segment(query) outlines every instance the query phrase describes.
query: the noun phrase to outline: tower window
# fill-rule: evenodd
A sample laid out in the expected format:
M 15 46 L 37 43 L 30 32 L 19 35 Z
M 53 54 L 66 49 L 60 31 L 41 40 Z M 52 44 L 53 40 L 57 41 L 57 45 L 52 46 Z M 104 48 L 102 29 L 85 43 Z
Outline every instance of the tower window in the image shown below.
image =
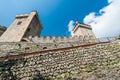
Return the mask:
M 30 28 L 29 27 L 27 31 L 30 32 Z
M 18 21 L 17 25 L 21 25 L 22 21 Z

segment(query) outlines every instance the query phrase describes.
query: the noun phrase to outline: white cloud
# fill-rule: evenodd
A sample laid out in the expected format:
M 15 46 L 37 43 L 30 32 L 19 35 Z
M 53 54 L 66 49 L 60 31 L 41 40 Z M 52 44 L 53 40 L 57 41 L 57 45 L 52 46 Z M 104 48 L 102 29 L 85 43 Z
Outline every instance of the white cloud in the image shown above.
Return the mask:
M 99 13 L 93 12 L 92 12 L 84 18 L 84 23 L 91 25 L 92 25 L 93 29 L 93 31 L 97 37 L 104 37 L 115 36 L 120 34 L 120 0 L 108 0 L 109 5 L 108 5 L 105 7 L 99 10 Z M 100 15 L 95 15 L 98 14 Z
M 68 26 L 68 30 L 71 34 L 72 37 L 74 35 L 72 29 L 73 31 L 73 29 L 75 25 L 74 26 L 75 22 L 72 20 L 70 20 Z

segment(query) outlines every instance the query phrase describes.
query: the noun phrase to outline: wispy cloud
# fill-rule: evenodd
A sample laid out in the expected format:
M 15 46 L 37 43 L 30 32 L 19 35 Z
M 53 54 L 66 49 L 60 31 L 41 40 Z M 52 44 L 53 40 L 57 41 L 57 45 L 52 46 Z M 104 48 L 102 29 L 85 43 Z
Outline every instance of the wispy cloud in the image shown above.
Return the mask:
M 120 0 L 108 0 L 109 5 L 108 5 L 105 7 L 99 10 L 99 13 L 93 12 L 92 12 L 84 18 L 84 23 L 89 24 L 93 26 L 93 31 L 97 37 L 104 37 L 111 36 L 115 36 L 120 34 Z
M 72 37 L 74 35 L 72 29 L 73 31 L 73 29 L 75 25 L 74 26 L 75 22 L 72 20 L 70 20 L 68 26 L 68 30 L 71 34 Z

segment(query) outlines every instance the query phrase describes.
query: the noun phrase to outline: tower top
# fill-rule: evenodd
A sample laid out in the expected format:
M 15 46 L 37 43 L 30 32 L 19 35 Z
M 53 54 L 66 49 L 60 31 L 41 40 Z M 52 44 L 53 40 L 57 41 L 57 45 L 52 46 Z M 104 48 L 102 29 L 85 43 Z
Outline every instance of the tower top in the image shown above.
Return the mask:
M 72 31 L 75 37 L 76 36 L 81 36 L 79 35 L 86 36 L 94 36 L 95 37 L 92 31 L 92 27 L 90 25 L 84 24 L 79 23 L 77 19 L 76 22 L 76 26 L 74 27 Z

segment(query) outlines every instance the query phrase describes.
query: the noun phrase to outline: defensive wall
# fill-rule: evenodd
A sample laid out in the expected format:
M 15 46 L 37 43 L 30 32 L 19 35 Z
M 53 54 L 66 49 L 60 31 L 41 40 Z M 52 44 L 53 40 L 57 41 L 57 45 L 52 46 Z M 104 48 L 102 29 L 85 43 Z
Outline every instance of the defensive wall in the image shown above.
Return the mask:
M 40 52 L 38 52 L 30 55 L 24 56 L 18 57 L 20 58 L 15 57 L 10 59 L 9 57 L 4 59 L 0 58 L 0 80 L 73 80 L 71 79 L 76 80 L 119 80 L 120 78 L 120 41 L 116 41 L 108 43 L 100 44 L 99 44 L 75 47 L 68 48 L 55 50 L 56 49 Z
M 0 52 L 3 54 L 0 54 L 0 57 L 11 55 L 18 55 L 24 53 L 30 53 L 40 51 L 49 50 L 61 48 L 64 48 L 77 46 L 96 43 L 100 42 L 97 40 L 96 42 L 96 39 L 93 39 L 87 36 L 85 37 L 80 36 L 78 37 L 53 37 L 47 36 L 45 37 L 29 37 L 29 40 L 32 42 L 0 42 Z
M 100 42 L 97 40 L 98 39 L 91 36 L 87 36 L 89 35 L 84 36 L 80 35 L 82 36 L 72 36 L 74 37 L 70 36 L 66 37 L 68 36 L 57 36 L 59 37 L 51 36 L 43 36 L 39 37 L 35 36 L 37 37 L 31 37 L 30 35 L 29 39 L 33 42 L 38 43 L 56 43 L 69 42 L 78 42 L 76 41 L 85 42 Z

